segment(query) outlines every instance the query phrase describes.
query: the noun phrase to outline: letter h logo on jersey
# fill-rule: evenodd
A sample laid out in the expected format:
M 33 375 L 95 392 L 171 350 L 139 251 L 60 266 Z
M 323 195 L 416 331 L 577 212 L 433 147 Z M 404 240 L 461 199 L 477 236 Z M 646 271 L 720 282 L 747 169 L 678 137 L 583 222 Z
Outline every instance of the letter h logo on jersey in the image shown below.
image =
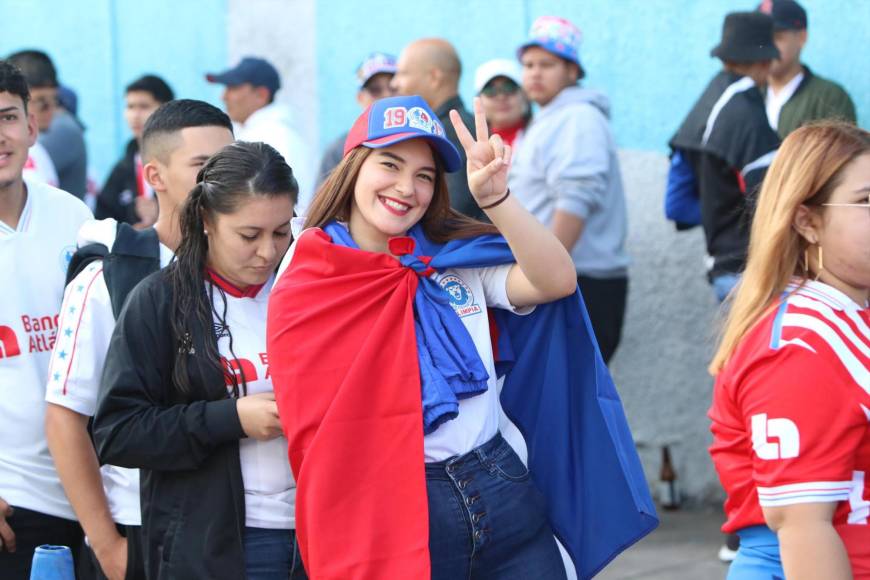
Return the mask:
M 0 326 L 0 359 L 5 358 L 9 358 L 21 355 L 21 353 L 17 337 L 13 329 L 7 326 Z
M 229 360 L 222 357 L 221 360 L 225 367 L 224 375 L 226 386 L 233 387 L 233 376 L 235 376 L 237 381 L 240 383 L 243 377 L 246 384 L 258 380 L 256 368 L 252 362 L 246 359 L 235 359 Z
M 784 418 L 768 419 L 764 413 L 751 416 L 752 447 L 758 457 L 763 460 L 771 460 L 797 458 L 799 454 L 800 440 L 799 432 L 796 424 L 791 420 Z M 778 439 L 778 443 L 770 440 L 771 439 Z

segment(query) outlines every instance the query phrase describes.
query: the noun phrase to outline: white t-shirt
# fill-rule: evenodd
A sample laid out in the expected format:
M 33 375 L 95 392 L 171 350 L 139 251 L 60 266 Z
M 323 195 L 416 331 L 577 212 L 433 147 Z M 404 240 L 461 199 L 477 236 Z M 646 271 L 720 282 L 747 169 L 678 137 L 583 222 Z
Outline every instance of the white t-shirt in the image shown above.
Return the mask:
M 520 314 L 527 314 L 533 311 L 533 307 L 517 309 L 511 305 L 507 295 L 507 277 L 513 263 L 500 266 L 464 269 L 448 269 L 441 273 L 432 274 L 432 278 L 449 294 L 451 305 L 464 324 L 489 375 L 487 391 L 481 394 L 459 400 L 459 409 L 457 418 L 442 423 L 434 432 L 424 436 L 424 453 L 426 462 L 440 461 L 456 455 L 464 454 L 492 438 L 501 428 L 512 445 L 520 454 L 524 456 L 524 443 L 516 428 L 502 412 L 499 398 L 500 386 L 496 379 L 487 308 L 501 308 Z M 295 241 L 281 262 L 278 276 L 282 275 L 292 260 L 296 245 Z M 297 240 L 302 233 L 297 233 L 302 220 L 295 220 L 291 223 Z
M 295 529 L 295 484 L 289 463 L 287 438 L 282 436 L 268 441 L 260 441 L 250 438 L 240 439 L 240 457 L 245 493 L 246 526 L 271 529 Z M 232 351 L 230 347 L 230 335 L 222 329 L 221 321 L 215 315 L 215 328 L 218 335 L 218 350 L 230 370 L 239 376 L 244 372 L 248 395 L 271 392 L 273 388 L 266 351 L 266 325 L 268 300 L 274 280 L 274 276 L 253 296 L 245 296 L 226 281 L 221 281 L 215 285 L 223 288 L 226 299 L 226 314 L 224 322 L 230 331 L 232 339 Z M 223 313 L 224 306 L 220 291 L 215 288 L 213 299 L 216 313 Z M 227 387 L 231 389 L 231 384 L 227 378 Z M 244 396 L 240 382 L 240 396 Z
M 770 126 L 775 130 L 778 128 L 778 123 L 781 111 L 783 107 L 793 95 L 804 78 L 805 74 L 801 72 L 775 93 L 769 84 L 767 88 L 766 99 L 766 112 Z
M 295 128 L 290 110 L 287 106 L 277 103 L 272 103 L 251 114 L 244 124 L 234 123 L 234 134 L 237 141 L 263 142 L 273 147 L 280 153 L 292 170 L 299 187 L 299 193 L 296 211 L 301 215 L 314 196 L 315 174 L 314 161 L 310 153 L 312 148 L 302 138 Z
M 95 261 L 76 276 L 66 289 L 61 310 L 60 335 L 52 352 L 45 398 L 47 402 L 61 406 L 89 417 L 95 413 L 103 367 L 115 324 L 111 301 L 103 274 L 102 261 Z M 118 524 L 136 526 L 141 525 L 139 470 L 108 465 L 102 465 L 101 470 L 103 486 L 113 520 Z M 110 248 L 114 242 L 117 223 L 112 219 L 88 222 L 80 229 L 79 247 L 96 240 Z M 160 267 L 166 267 L 173 257 L 172 250 L 160 244 Z M 108 236 L 93 237 L 82 232 L 107 229 Z
M 464 324 L 489 375 L 486 392 L 459 400 L 459 412 L 456 418 L 443 423 L 433 432 L 424 436 L 424 453 L 426 462 L 442 461 L 453 456 L 464 454 L 485 443 L 499 432 L 499 425 L 507 420 L 502 415 L 494 363 L 488 314 L 487 308 L 500 308 L 520 314 L 529 314 L 534 307 L 517 309 L 511 305 L 507 295 L 507 277 L 513 263 L 491 267 L 463 269 L 448 269 L 441 273 L 433 274 L 433 278 L 449 296 L 451 305 Z
M 67 266 L 76 248 L 76 236 L 81 224 L 93 217 L 83 202 L 68 193 L 26 178 L 27 199 L 16 229 L 0 221 L 0 270 L 7 280 L 0 291 L 0 497 L 12 505 L 67 519 L 75 519 L 50 456 L 44 431 L 45 391 L 50 353 L 57 337 L 61 304 Z

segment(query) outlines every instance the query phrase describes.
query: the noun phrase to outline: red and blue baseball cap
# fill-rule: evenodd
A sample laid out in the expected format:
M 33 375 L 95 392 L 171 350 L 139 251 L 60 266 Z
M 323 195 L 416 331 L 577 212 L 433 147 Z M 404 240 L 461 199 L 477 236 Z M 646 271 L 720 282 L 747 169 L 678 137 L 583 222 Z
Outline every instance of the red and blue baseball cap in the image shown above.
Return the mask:
M 427 139 L 441 157 L 447 172 L 454 172 L 461 168 L 461 157 L 456 147 L 446 138 L 443 126 L 422 97 L 416 95 L 391 97 L 378 100 L 371 105 L 358 117 L 347 136 L 344 147 L 344 156 L 358 146 L 376 149 L 385 147 L 411 139 L 418 138 Z
M 582 38 L 582 34 L 579 28 L 567 19 L 554 16 L 541 16 L 535 20 L 530 29 L 527 42 L 520 46 L 517 52 L 518 58 L 522 58 L 524 51 L 533 46 L 537 46 L 553 54 L 576 64 L 582 69 L 579 57 L 579 49 Z
M 394 56 L 386 53 L 375 52 L 369 55 L 360 65 L 357 71 L 358 84 L 360 89 L 364 88 L 370 79 L 378 74 L 385 74 L 394 75 L 397 71 L 397 61 Z

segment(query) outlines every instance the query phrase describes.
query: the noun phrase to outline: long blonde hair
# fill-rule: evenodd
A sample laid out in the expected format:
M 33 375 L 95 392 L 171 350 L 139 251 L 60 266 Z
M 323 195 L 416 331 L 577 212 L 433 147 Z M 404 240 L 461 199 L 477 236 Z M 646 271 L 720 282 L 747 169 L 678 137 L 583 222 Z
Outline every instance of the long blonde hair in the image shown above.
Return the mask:
M 726 364 L 741 340 L 758 321 L 775 305 L 794 275 L 806 280 L 802 256 L 809 245 L 793 226 L 799 206 L 818 207 L 828 199 L 841 180 L 843 169 L 855 158 L 870 151 L 870 133 L 850 124 L 829 121 L 807 125 L 792 132 L 783 142 L 767 173 L 760 192 L 751 229 L 747 265 L 732 301 L 725 322 L 719 347 L 708 369 L 712 375 L 718 374 Z

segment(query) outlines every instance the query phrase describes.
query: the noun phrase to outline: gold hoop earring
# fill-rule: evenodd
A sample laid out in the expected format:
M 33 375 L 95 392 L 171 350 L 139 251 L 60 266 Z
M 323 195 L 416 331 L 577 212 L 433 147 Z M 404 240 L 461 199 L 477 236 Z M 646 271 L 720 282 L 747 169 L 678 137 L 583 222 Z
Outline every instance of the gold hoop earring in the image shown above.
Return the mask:
M 809 278 L 809 251 L 807 246 L 804 251 L 803 262 L 803 266 L 804 278 Z
M 818 268 L 817 273 L 814 280 L 817 282 L 821 274 L 824 269 L 823 260 L 823 250 L 821 245 L 818 245 Z

